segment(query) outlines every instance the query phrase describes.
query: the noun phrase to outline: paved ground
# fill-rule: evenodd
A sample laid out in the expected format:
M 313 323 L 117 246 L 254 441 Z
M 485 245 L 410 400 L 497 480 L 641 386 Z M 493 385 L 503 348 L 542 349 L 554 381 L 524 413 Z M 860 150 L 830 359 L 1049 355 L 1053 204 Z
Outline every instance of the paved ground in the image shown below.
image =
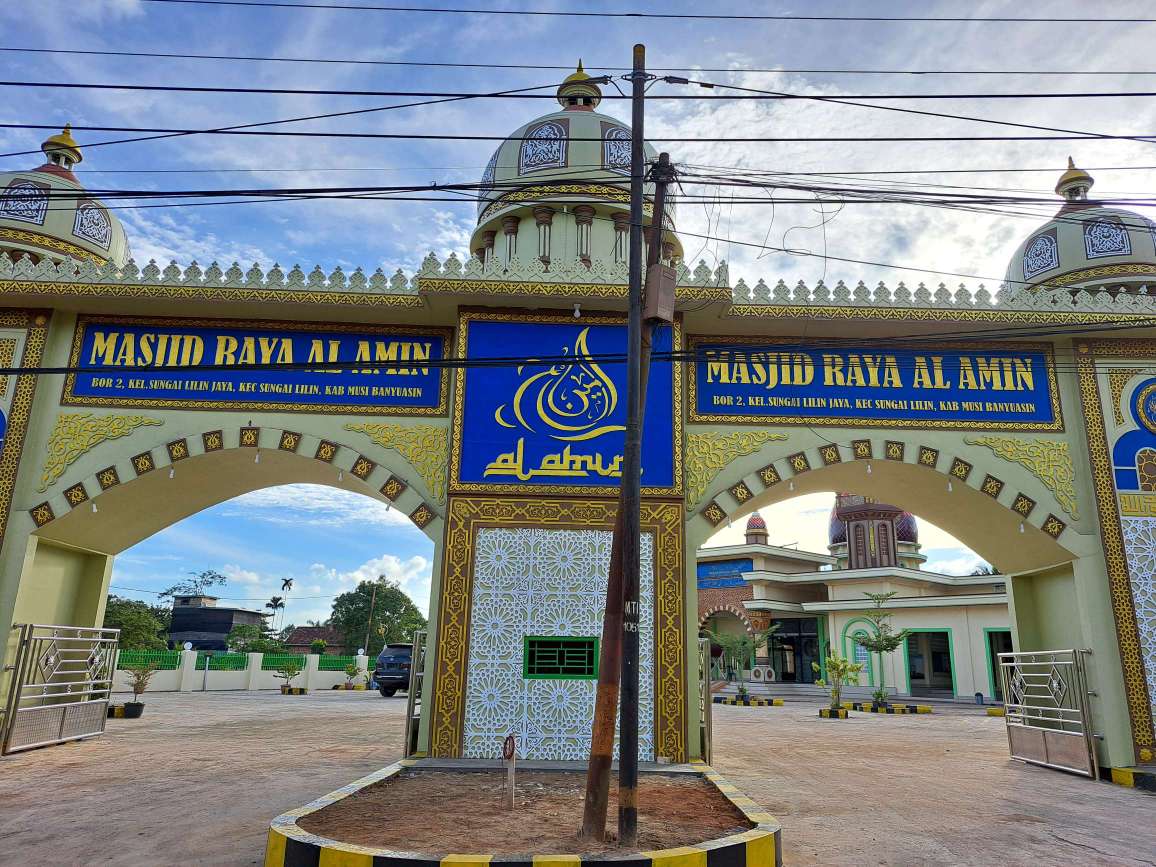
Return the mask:
M 819 721 L 814 705 L 790 703 L 786 708 L 715 708 L 715 763 L 719 770 L 782 820 L 788 864 L 1156 864 L 1156 797 L 1008 762 L 1001 720 L 950 708 L 920 717 L 880 717 L 856 714 L 849 721 Z M 392 761 L 400 753 L 404 696 L 386 700 L 371 692 L 326 692 L 297 698 L 266 692 L 150 695 L 143 720 L 111 720 L 107 737 L 0 759 L 0 865 L 260 865 L 268 819 Z

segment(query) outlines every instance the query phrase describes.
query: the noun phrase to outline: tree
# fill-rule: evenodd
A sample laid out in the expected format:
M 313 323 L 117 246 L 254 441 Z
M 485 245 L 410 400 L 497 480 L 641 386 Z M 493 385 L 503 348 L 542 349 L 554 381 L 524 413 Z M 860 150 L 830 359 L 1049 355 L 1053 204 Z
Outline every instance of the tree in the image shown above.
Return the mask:
M 376 582 L 362 580 L 355 590 L 337 596 L 334 600 L 329 624 L 341 635 L 346 650 L 351 651 L 364 646 L 368 655 L 375 656 L 386 644 L 411 641 L 415 631 L 426 628 L 426 620 L 398 584 L 380 575 Z M 367 627 L 370 633 L 367 647 L 366 642 Z
M 842 686 L 856 683 L 859 675 L 865 667 L 863 663 L 853 662 L 841 656 L 828 654 L 826 658 L 827 679 L 816 679 L 815 685 L 828 690 L 830 698 L 830 708 L 834 710 L 841 707 Z M 820 673 L 822 668 L 817 662 L 811 662 L 812 668 L 815 673 Z
M 758 647 L 766 643 L 779 628 L 779 624 L 773 624 L 768 629 L 752 635 L 744 631 L 740 633 L 728 633 L 709 631 L 707 633 L 712 642 L 722 648 L 723 663 L 737 672 L 739 693 L 746 693 L 743 672 Z
M 206 590 L 211 587 L 225 585 L 228 580 L 226 576 L 214 570 L 207 569 L 200 572 L 189 573 L 192 577 L 176 583 L 159 594 L 159 598 L 163 599 L 186 595 L 204 595 Z
M 276 618 L 279 611 L 283 611 L 285 607 L 285 602 L 283 597 L 274 595 L 269 602 L 265 604 L 265 607 L 271 609 L 274 623 L 276 622 Z
M 986 563 L 982 563 L 975 568 L 970 574 L 974 576 L 985 576 L 992 575 L 992 576 L 1000 574 L 994 567 Z
M 282 652 L 285 648 L 284 643 L 263 627 L 249 624 L 235 626 L 226 637 L 226 644 L 230 651 L 244 653 L 275 653 Z
M 887 704 L 887 695 L 885 685 L 885 676 L 884 655 L 892 652 L 905 642 L 912 630 L 906 629 L 896 632 L 890 623 L 891 615 L 883 610 L 884 604 L 897 594 L 897 590 L 884 593 L 864 593 L 873 603 L 873 609 L 865 615 L 874 626 L 877 632 L 873 635 L 859 635 L 855 637 L 855 642 L 870 652 L 878 652 L 880 659 L 880 680 L 878 688 L 873 692 L 873 697 L 877 704 Z
M 126 599 L 113 595 L 108 598 L 105 609 L 104 627 L 120 629 L 120 648 L 130 650 L 163 650 L 167 647 L 166 638 L 170 618 L 166 609 L 161 609 L 141 601 Z

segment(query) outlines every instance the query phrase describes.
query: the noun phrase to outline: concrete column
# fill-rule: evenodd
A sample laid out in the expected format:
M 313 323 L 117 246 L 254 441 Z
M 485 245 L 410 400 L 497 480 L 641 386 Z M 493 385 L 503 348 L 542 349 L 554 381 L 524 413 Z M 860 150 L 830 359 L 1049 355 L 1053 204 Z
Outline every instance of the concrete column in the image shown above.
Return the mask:
M 305 654 L 305 664 L 301 676 L 300 685 L 308 689 L 315 688 L 318 682 L 319 662 L 319 656 L 315 654 Z
M 181 651 L 179 671 L 180 673 L 178 691 L 183 692 L 198 691 L 202 689 L 204 673 L 197 669 L 197 662 L 198 654 L 196 650 L 185 651 Z
M 368 657 L 364 654 L 357 654 L 355 661 L 360 673 L 367 673 L 369 668 L 368 663 Z
M 264 653 L 247 653 L 246 681 L 245 690 L 256 690 L 260 688 L 259 681 L 261 674 L 261 669 Z

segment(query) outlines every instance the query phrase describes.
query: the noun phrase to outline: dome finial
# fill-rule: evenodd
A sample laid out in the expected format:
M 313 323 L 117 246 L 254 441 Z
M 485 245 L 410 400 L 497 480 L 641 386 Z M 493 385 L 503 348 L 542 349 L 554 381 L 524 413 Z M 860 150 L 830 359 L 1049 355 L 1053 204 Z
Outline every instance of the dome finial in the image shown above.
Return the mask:
M 566 77 L 557 92 L 557 99 L 565 110 L 593 110 L 599 103 L 601 99 L 601 89 L 591 81 L 591 77 L 585 72 L 582 60 L 580 58 L 575 72 Z
M 1094 184 L 1094 179 L 1085 171 L 1076 167 L 1073 158 L 1069 156 L 1067 169 L 1060 177 L 1055 188 L 1055 192 L 1063 197 L 1069 202 L 1075 202 L 1086 201 L 1088 192 Z
M 83 158 L 80 147 L 71 135 L 71 124 L 67 122 L 61 133 L 49 137 L 42 143 L 41 148 L 50 163 L 67 170 L 73 165 L 81 162 Z

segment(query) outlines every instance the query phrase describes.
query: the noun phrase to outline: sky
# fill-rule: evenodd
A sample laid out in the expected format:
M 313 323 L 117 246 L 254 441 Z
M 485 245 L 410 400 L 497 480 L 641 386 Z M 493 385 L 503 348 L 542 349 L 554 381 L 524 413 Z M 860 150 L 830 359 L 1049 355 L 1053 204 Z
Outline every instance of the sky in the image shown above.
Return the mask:
M 632 43 L 646 42 L 650 66 L 724 70 L 686 74 L 690 78 L 812 96 L 971 93 L 968 99 L 871 103 L 1107 134 L 1156 134 L 1156 97 L 982 99 L 973 95 L 1156 91 L 1156 66 L 1150 61 L 1154 25 L 1119 24 L 737 21 L 461 15 L 190 5 L 132 0 L 12 0 L 0 4 L 0 48 L 171 52 L 172 59 L 0 51 L 0 80 L 44 83 L 36 87 L 4 87 L 0 124 L 62 124 L 202 129 L 406 102 L 382 97 L 214 94 L 60 88 L 65 83 L 485 92 L 558 83 L 567 70 L 435 68 L 379 65 L 384 61 L 570 66 L 581 56 L 589 69 L 629 64 Z M 1014 248 L 1054 210 L 1052 189 L 1070 154 L 1096 177 L 1095 196 L 1126 196 L 1152 190 L 1156 178 L 1156 144 L 1130 141 L 976 142 L 883 142 L 879 137 L 1049 134 L 816 101 L 653 101 L 648 104 L 646 134 L 685 174 L 819 172 L 845 180 L 1045 197 L 1049 203 L 991 214 L 893 203 L 830 205 L 775 203 L 798 193 L 768 189 L 759 205 L 728 201 L 734 187 L 705 187 L 728 203 L 683 203 L 677 217 L 689 263 L 729 261 L 732 279 L 755 281 L 959 283 L 997 288 Z M 294 486 L 261 492 L 208 510 L 147 540 L 117 559 L 115 584 L 157 590 L 187 571 L 214 567 L 233 576 L 229 591 L 258 605 L 290 574 L 296 581 L 288 621 L 324 617 L 330 597 L 363 575 L 386 573 L 401 581 L 425 610 L 432 549 L 423 534 L 358 495 Z M 476 212 L 469 202 L 284 202 L 120 210 L 136 260 L 282 265 L 415 271 L 425 253 L 464 255 Z M 495 142 L 192 136 L 87 149 L 78 174 L 89 189 L 150 190 L 377 185 L 478 180 Z M 717 13 L 1026 16 L 1150 16 L 1150 2 L 836 2 L 692 2 L 688 0 L 490 0 L 484 8 Z M 280 127 L 284 129 L 501 136 L 554 106 L 549 100 L 467 100 Z M 778 505 L 788 535 L 822 541 L 824 504 Z M 969 572 L 970 552 L 924 523 L 925 540 L 946 571 Z M 0 153 L 34 150 L 50 131 L 0 127 Z M 796 143 L 669 141 L 726 135 L 741 137 L 862 137 L 869 141 Z M 195 59 L 194 54 L 371 61 L 376 63 L 304 63 Z M 962 71 L 966 74 L 837 74 L 814 69 Z M 720 92 L 658 82 L 650 96 Z M 28 155 L 0 157 L 0 170 L 33 167 L 39 160 Z M 627 120 L 625 103 L 606 99 L 600 110 Z M 121 135 L 76 132 L 81 145 Z M 1064 71 L 1062 75 L 1026 75 L 1025 70 Z M 976 70 L 1019 71 L 983 76 Z

